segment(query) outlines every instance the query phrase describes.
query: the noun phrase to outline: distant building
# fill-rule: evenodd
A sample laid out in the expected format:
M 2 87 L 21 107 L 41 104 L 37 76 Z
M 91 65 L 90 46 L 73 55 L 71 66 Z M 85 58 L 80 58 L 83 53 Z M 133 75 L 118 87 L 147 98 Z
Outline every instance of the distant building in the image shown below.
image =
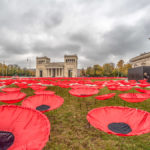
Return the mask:
M 135 57 L 130 59 L 130 61 L 129 61 L 132 66 L 132 68 L 134 68 L 142 66 L 150 66 L 150 52 L 148 53 L 143 53 L 138 56 Z
M 65 55 L 64 58 L 64 62 L 52 62 L 51 63 L 50 58 L 46 57 L 47 56 L 41 57 L 37 57 L 36 60 L 36 77 L 77 77 L 77 71 L 78 59 L 77 55 Z

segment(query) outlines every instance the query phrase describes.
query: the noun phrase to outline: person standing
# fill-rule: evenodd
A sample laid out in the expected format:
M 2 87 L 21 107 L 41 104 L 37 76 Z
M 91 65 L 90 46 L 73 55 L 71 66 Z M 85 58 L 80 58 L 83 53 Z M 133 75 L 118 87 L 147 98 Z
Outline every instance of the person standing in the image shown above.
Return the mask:
M 147 73 L 148 72 L 145 72 L 143 78 L 145 79 L 143 80 L 148 80 L 149 78 L 149 77 Z

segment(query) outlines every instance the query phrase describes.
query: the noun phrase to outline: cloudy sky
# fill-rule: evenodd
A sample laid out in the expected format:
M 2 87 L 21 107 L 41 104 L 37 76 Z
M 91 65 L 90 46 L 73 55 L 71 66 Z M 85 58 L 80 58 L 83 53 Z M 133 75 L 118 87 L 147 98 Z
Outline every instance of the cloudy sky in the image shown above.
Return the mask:
M 77 54 L 79 59 L 79 68 L 89 66 L 95 64 L 100 64 L 112 62 L 116 63 L 118 60 L 123 59 L 127 62 L 131 58 L 145 52 L 150 52 L 150 40 L 147 39 L 150 37 L 150 0 L 71 0 L 0 0 L 0 62 L 5 61 L 6 64 L 18 64 L 23 67 L 35 67 L 35 60 L 36 56 L 46 56 L 50 57 L 52 61 L 63 61 L 64 54 Z M 27 62 L 27 57 L 29 61 Z

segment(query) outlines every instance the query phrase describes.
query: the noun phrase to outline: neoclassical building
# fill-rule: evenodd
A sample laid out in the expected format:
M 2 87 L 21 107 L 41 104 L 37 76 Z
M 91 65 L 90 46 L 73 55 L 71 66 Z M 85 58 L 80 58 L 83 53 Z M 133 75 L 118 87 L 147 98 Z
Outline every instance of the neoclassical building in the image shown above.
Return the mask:
M 135 68 L 141 66 L 150 66 L 150 52 L 146 53 L 144 53 L 131 59 L 130 58 L 130 63 L 132 66 L 132 68 Z
M 78 59 L 77 55 L 65 55 L 64 58 L 64 62 L 51 62 L 50 58 L 46 57 L 47 56 L 41 57 L 36 57 L 36 77 L 77 77 L 77 71 Z

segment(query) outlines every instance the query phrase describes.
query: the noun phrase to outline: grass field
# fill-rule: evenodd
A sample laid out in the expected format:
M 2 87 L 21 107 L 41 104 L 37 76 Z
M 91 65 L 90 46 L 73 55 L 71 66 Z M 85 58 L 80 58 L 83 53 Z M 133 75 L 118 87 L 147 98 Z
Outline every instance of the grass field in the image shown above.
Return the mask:
M 121 137 L 114 135 L 108 134 L 102 131 L 100 131 L 89 125 L 86 119 L 87 114 L 91 109 L 104 106 L 126 106 L 141 109 L 150 112 L 150 99 L 146 101 L 139 103 L 127 103 L 120 99 L 117 95 L 122 92 L 117 91 L 116 99 L 112 98 L 108 100 L 102 101 L 95 100 L 95 95 L 91 97 L 85 98 L 78 98 L 73 96 L 68 93 L 69 89 L 62 88 L 54 86 L 48 86 L 47 90 L 55 91 L 57 96 L 58 95 L 64 98 L 64 104 L 59 108 L 50 112 L 45 113 L 49 120 L 51 124 L 50 139 L 47 143 L 43 150 L 122 150 L 150 150 L 150 133 L 138 136 L 126 137 Z M 105 94 L 114 92 L 106 88 L 101 89 L 97 95 Z M 21 90 L 27 94 L 28 97 L 34 94 L 32 89 L 28 88 L 28 89 Z M 136 92 L 134 89 L 127 92 Z M 82 106 L 80 110 L 80 102 Z

